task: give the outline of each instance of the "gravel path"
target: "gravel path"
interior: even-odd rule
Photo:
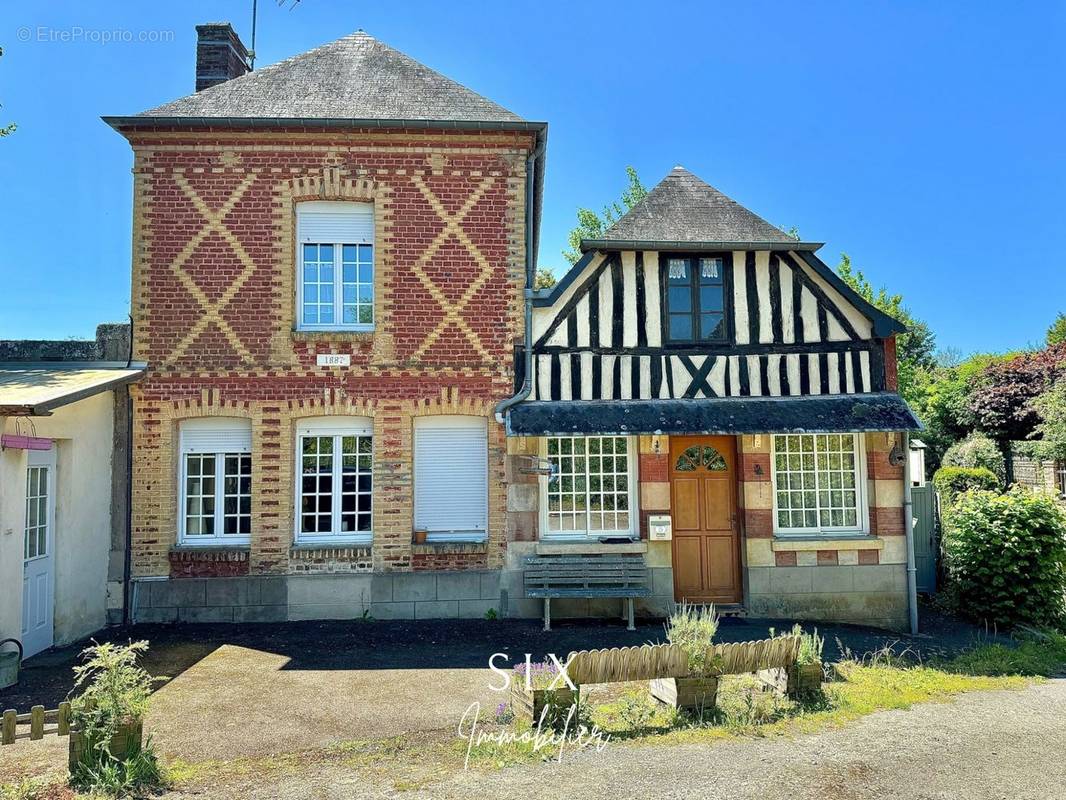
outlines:
[[[466,772],[414,786],[394,786],[391,776],[327,764],[276,777],[267,785],[251,785],[241,780],[241,798],[346,798],[369,797],[535,799],[698,798],[702,800],[845,800],[875,798],[927,800],[1056,800],[1066,797],[1066,680],[1058,679],[1023,690],[966,694],[949,704],[923,704],[906,711],[880,712],[835,730],[788,739],[742,739],[708,745],[646,746],[611,745],[602,753],[585,753],[554,763],[512,768],[493,774]],[[234,786],[214,786],[187,796],[200,798],[233,796]]]

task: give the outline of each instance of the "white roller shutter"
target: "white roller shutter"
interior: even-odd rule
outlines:
[[[416,418],[414,426],[415,528],[427,530],[430,540],[483,540],[487,534],[487,501],[488,479],[487,448],[487,420],[475,417],[438,417]]]
[[[373,204],[367,203],[324,201],[315,201],[297,204],[297,238],[300,243],[339,244],[372,244],[374,240],[374,225]]]
[[[183,453],[251,453],[252,447],[251,420],[235,418],[206,418],[182,421],[181,426],[181,449]]]

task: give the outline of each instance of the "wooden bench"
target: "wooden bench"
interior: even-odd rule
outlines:
[[[554,598],[621,598],[627,600],[628,630],[635,630],[633,598],[650,596],[651,591],[647,585],[648,574],[643,555],[639,553],[620,553],[616,554],[589,554],[532,556],[525,559],[524,582],[526,597],[544,599],[544,630],[550,630],[550,601]]]

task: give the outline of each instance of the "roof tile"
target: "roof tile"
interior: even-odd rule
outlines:
[[[613,242],[747,242],[796,244],[796,240],[739,204],[682,167],[677,166],[639,202],[605,232],[604,239]]]
[[[141,117],[195,117],[422,120],[437,121],[508,122],[522,121],[519,116],[363,32],[357,32],[299,55],[144,112]]]

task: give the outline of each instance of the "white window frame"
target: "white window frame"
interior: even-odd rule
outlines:
[[[244,546],[250,545],[251,534],[225,534],[225,457],[248,455],[254,461],[251,445],[251,421],[243,418],[204,418],[179,421],[178,510],[178,543],[182,546],[195,547]],[[213,456],[215,460],[214,527],[214,535],[189,535],[186,529],[187,525],[188,459],[189,455]],[[220,447],[216,450],[191,449],[188,441],[192,432],[215,431],[221,436],[238,430],[248,433],[248,445],[237,448]],[[253,494],[249,485],[249,499]],[[251,510],[249,510],[249,519],[251,525]],[[248,477],[251,483],[251,470]]]
[[[1053,463],[1053,468],[1055,480],[1055,487],[1058,494],[1062,497],[1066,497],[1066,460],[1058,460]]]
[[[294,476],[294,540],[297,545],[334,544],[342,546],[355,545],[368,545],[373,543],[375,472],[375,447],[373,437],[373,419],[364,417],[324,417],[304,419],[297,422],[295,439]],[[305,533],[301,531],[302,515],[303,441],[304,437],[321,437],[332,436],[334,453],[332,473],[332,533]],[[336,457],[340,452],[340,439],[345,436],[368,437],[371,441],[371,484],[370,503],[371,531],[340,532],[341,502],[341,459]]]
[[[770,434],[770,468],[772,499],[773,528],[774,534],[784,537],[812,537],[848,535],[854,536],[869,535],[870,530],[866,460],[865,435],[860,433],[820,434],[813,433],[779,435],[809,435],[817,438],[831,435],[852,436],[855,443],[856,473],[857,526],[819,526],[815,528],[797,528],[780,526],[778,520],[778,495],[777,488],[778,480],[776,464],[777,446],[777,434]],[[818,491],[817,485],[814,491]]]
[[[296,204],[296,244],[295,263],[296,285],[296,329],[300,331],[374,331],[376,322],[376,290],[377,265],[374,229],[376,223],[373,203],[347,201],[310,201]],[[307,323],[304,319],[304,244],[333,245],[333,301],[334,321],[330,323]],[[369,245],[371,249],[372,278],[370,283],[371,291],[371,323],[343,323],[343,249],[344,245]],[[364,215],[369,208],[371,223],[370,235],[358,241],[319,241],[321,237],[310,234],[307,229],[307,216],[315,214],[341,214]],[[361,284],[357,281],[356,292]]]
[[[485,447],[484,474],[485,496],[484,500],[485,516],[481,529],[465,530],[436,531],[427,529],[427,542],[473,542],[478,543],[487,541],[488,535],[489,502],[488,481],[488,420],[483,417],[460,415],[433,415],[414,418],[412,425],[412,448],[414,456],[414,478],[413,487],[414,509],[414,522],[417,529],[420,522],[418,514],[419,501],[417,476],[419,468],[417,450],[418,427],[425,426],[449,427],[475,429],[485,436]]]
[[[548,461],[548,444],[550,439],[624,438],[627,442],[627,460],[629,519],[629,530],[603,530],[591,531],[587,529],[583,531],[549,531],[548,476],[541,475],[539,481],[539,539],[543,541],[596,541],[609,538],[629,538],[635,540],[639,538],[639,521],[640,517],[638,483],[638,436],[590,435],[586,436],[553,436],[543,437],[540,442],[540,457]],[[586,501],[586,522],[591,511]],[[586,473],[586,494],[590,492],[588,478]]]

